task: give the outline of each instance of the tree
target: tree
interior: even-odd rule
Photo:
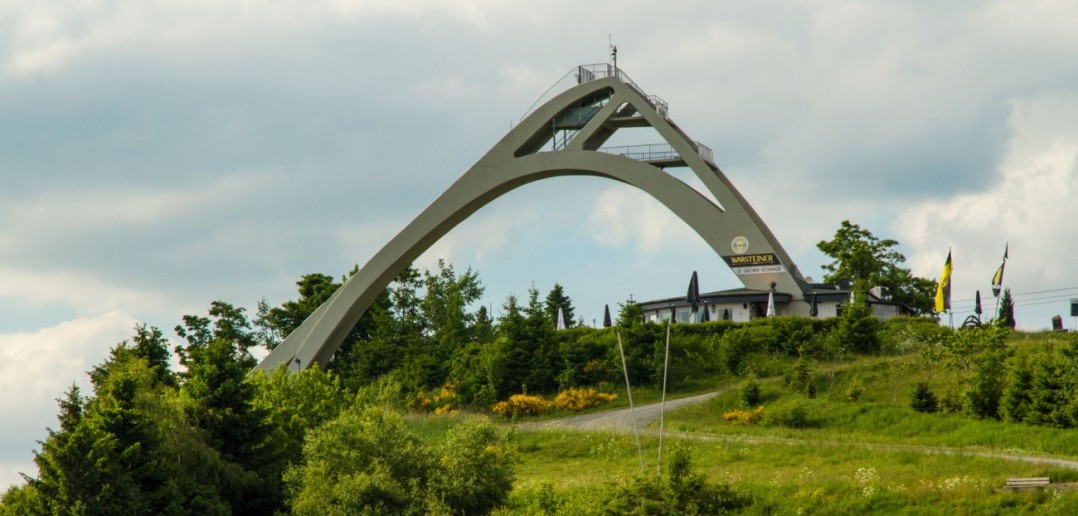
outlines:
[[[342,388],[340,378],[331,372],[325,372],[314,366],[294,374],[282,366],[270,373],[259,371],[252,373],[247,380],[255,386],[255,398],[253,403],[265,411],[275,432],[273,440],[281,445],[283,458],[290,463],[297,463],[301,460],[302,445],[307,432],[338,416],[347,404],[346,391]]]
[[[428,472],[432,466],[433,459],[396,413],[373,407],[359,412],[346,412],[309,433],[303,448],[303,461],[287,470],[284,475],[293,514],[422,514]]]
[[[304,275],[297,283],[299,297],[295,300],[289,300],[276,307],[270,307],[265,300],[259,301],[257,309],[257,316],[254,323],[257,330],[256,337],[266,348],[272,350],[285,338],[297,328],[341,287],[346,280],[358,272],[355,267],[337,283],[331,276],[316,273]],[[365,364],[355,364],[366,359],[355,348],[360,341],[370,340],[376,324],[375,316],[389,305],[389,295],[383,291],[351,330],[334,355],[327,369],[339,370],[347,379],[355,369],[365,369]]]
[[[421,313],[431,334],[441,342],[451,345],[458,345],[469,340],[468,329],[475,323],[475,316],[467,312],[467,307],[479,299],[484,291],[476,272],[468,268],[463,274],[457,275],[452,266],[440,259],[438,263],[438,273],[425,271],[423,275],[424,279],[425,294],[420,304]]]
[[[550,320],[557,321],[558,310],[561,309],[564,320],[567,328],[573,326],[575,314],[571,299],[564,293],[564,289],[560,284],[555,283],[545,300],[545,310]]]
[[[507,447],[507,435],[488,423],[464,423],[449,431],[444,444],[436,448],[424,444],[407,426],[399,414],[382,408],[369,407],[345,412],[309,433],[303,449],[303,461],[289,468],[284,476],[294,514],[486,514],[505,500],[511,488],[513,456]]]
[[[913,410],[925,413],[935,413],[938,409],[938,404],[937,399],[930,389],[927,383],[922,381],[917,383],[914,390],[911,394],[911,401],[910,405]]]
[[[60,401],[59,430],[51,430],[35,456],[40,478],[29,479],[24,502],[38,504],[38,508],[24,513],[80,514],[85,512],[103,514],[223,514],[230,512],[221,495],[219,479],[228,475],[228,468],[187,423],[177,401],[176,389],[160,381],[159,369],[123,342],[112,351],[108,360],[93,370],[94,398],[83,397],[74,386]]]
[[[625,302],[619,304],[619,313],[615,324],[620,327],[629,327],[641,324],[643,323],[643,311],[639,304],[633,298],[631,294]]]
[[[819,241],[817,248],[834,261],[821,267],[828,273],[825,277],[826,282],[835,283],[844,278],[851,279],[856,301],[864,302],[868,289],[877,286],[884,287],[893,302],[905,305],[916,313],[927,314],[932,312],[932,302],[936,286],[934,281],[915,277],[902,264],[906,258],[896,250],[898,242],[891,239],[880,239],[858,225],[844,220],[831,241]]]
[[[999,326],[1014,329],[1016,325],[1016,321],[1014,315],[1014,301],[1009,288],[1005,288],[1000,304],[998,316],[996,323]]]
[[[559,370],[559,357],[557,344],[554,339],[555,327],[555,319],[551,318],[543,303],[539,301],[537,289],[533,286],[529,291],[528,305],[525,309],[526,338],[529,342],[530,353],[529,360],[531,366],[525,381],[527,386],[537,392],[549,392],[557,388],[556,379]]]
[[[256,362],[247,350],[258,342],[242,309],[222,301],[214,301],[208,311],[211,318],[189,315],[183,317],[184,325],[176,327],[176,332],[187,340],[187,346],[179,346],[175,349],[187,371],[182,374],[181,398],[188,420],[205,435],[206,442],[221,454],[222,459],[238,466],[237,474],[228,479],[230,483],[223,491],[234,512],[261,513],[271,512],[282,504],[280,474],[283,468],[281,447],[271,439],[273,433],[264,408],[254,404],[256,386],[245,379]]]
[[[499,398],[504,398],[511,394],[523,392],[527,387],[527,378],[530,372],[531,361],[535,350],[533,341],[529,338],[527,322],[515,295],[508,295],[502,307],[503,314],[499,319],[497,329],[498,337],[494,344],[496,348],[491,373],[491,383],[494,387]]]
[[[278,307],[269,307],[265,300],[261,301],[258,306],[256,324],[263,330],[262,334],[264,346],[271,350],[298,327],[322,304],[329,299],[341,285],[330,276],[322,274],[315,273],[303,275],[297,284],[299,296],[295,301],[290,300],[283,303]]]

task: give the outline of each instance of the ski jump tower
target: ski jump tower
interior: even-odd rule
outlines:
[[[536,181],[558,176],[596,176],[627,183],[651,195],[689,225],[734,271],[747,289],[765,292],[773,290],[791,295],[790,313],[809,313],[805,295],[810,287],[773,234],[713,161],[712,150],[691,139],[669,118],[667,102],[646,93],[621,70],[611,64],[579,65],[551,87],[501,140],[386,245],[260,363],[257,369],[272,370],[283,364],[295,372],[316,364],[324,368],[355,324],[389,283],[435,242],[482,207],[511,190]],[[656,144],[604,148],[603,144],[621,128],[652,127],[665,142]],[[714,201],[663,170],[670,167],[688,167],[713,196]]]

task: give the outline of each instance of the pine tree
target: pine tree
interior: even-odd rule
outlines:
[[[181,394],[187,416],[194,426],[205,433],[205,441],[221,454],[222,459],[238,466],[238,470],[223,481],[224,493],[233,511],[243,513],[268,513],[284,505],[280,476],[285,465],[282,461],[282,449],[270,439],[273,429],[268,423],[265,409],[254,404],[255,386],[245,379],[255,362],[247,350],[258,342],[242,309],[221,301],[211,303],[209,314],[213,319],[188,315],[184,316],[185,326],[176,328],[177,333],[188,341],[188,346],[177,347],[181,362],[188,370],[182,374]]]
[[[563,287],[556,282],[544,301],[546,314],[551,321],[557,321],[558,310],[561,309],[564,320],[567,328],[573,326],[575,314],[571,299],[565,293]]]
[[[918,382],[911,396],[911,408],[916,411],[926,413],[935,413],[938,409],[938,402],[936,397],[926,382]]]
[[[559,356],[556,342],[554,338],[555,326],[555,319],[550,317],[543,303],[539,301],[538,290],[533,287],[529,291],[529,298],[528,305],[525,309],[525,320],[527,331],[527,338],[530,342],[531,354],[529,362],[531,366],[525,381],[529,388],[537,392],[548,392],[557,389],[556,378],[559,371]]]
[[[1016,323],[1014,315],[1014,301],[1009,288],[1005,288],[1002,299],[1001,299],[998,317],[996,324],[999,326],[1013,329],[1016,327]]]

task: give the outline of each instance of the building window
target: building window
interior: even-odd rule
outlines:
[[[677,323],[688,323],[690,319],[690,310],[677,310]]]

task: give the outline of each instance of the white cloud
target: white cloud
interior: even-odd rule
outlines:
[[[595,241],[604,245],[616,247],[631,247],[637,252],[644,254],[652,254],[666,250],[689,247],[694,249],[706,246],[698,235],[667,208],[643,192],[627,186],[614,186],[606,189],[599,195],[591,214],[589,225],[591,233]]]
[[[434,244],[416,260],[415,266],[420,269],[436,270],[438,259],[444,259],[449,263],[470,263],[480,266],[485,265],[490,257],[528,233],[529,229],[541,224],[542,218],[533,206],[516,206],[510,207],[500,204],[483,211],[457,226]]]
[[[115,311],[79,318],[33,332],[0,335],[0,391],[6,394],[0,398],[0,413],[5,415],[4,431],[0,436],[0,486],[22,482],[17,472],[24,472],[33,476],[37,473],[32,461],[32,450],[38,448],[36,441],[46,438],[46,427],[56,427],[57,406],[55,400],[61,397],[73,383],[79,385],[83,394],[91,394],[86,372],[106,358],[110,349],[133,334],[135,319],[130,314]]]
[[[1073,233],[1073,222],[1078,219],[1078,203],[1073,202],[1078,194],[1078,128],[1072,124],[1078,117],[1078,97],[1072,95],[1027,98],[1013,101],[1009,125],[1011,133],[1000,169],[1000,180],[978,193],[956,195],[943,200],[918,203],[903,211],[895,224],[901,240],[913,249],[910,258],[911,269],[918,275],[938,277],[948,246],[954,249],[954,288],[962,291],[951,295],[972,299],[975,288],[986,294],[992,274],[1000,262],[1005,241],[1010,243],[1010,258],[1004,284],[1017,292],[1030,292],[1058,288],[1078,287],[1078,280],[1073,273],[1073,256],[1078,253],[1078,241],[1068,237]],[[1042,315],[1025,320],[1029,327],[1045,327],[1049,320]]]

